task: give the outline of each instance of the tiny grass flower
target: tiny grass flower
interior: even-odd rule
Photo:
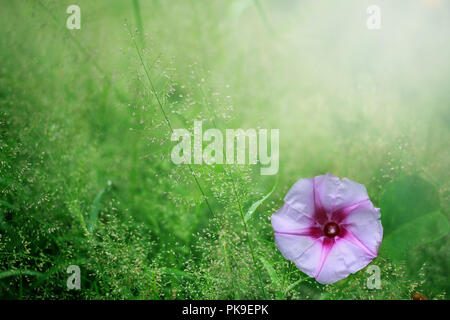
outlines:
[[[382,239],[383,233],[380,217],[380,210],[374,207],[368,196],[365,186],[345,178],[341,179],[331,174],[327,174],[298,180],[288,192],[285,198],[283,207],[271,216],[271,220],[275,233],[275,241],[278,248],[285,258],[295,263],[296,267],[322,284],[330,284],[347,277],[350,273],[354,273],[368,265],[377,255]]]

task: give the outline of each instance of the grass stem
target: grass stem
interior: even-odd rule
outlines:
[[[156,99],[161,112],[162,113],[167,125],[172,133],[174,132],[173,128],[157,93],[146,66],[144,62],[137,43],[130,30],[129,31],[132,38],[138,54],[141,63],[144,69],[147,78],[151,87],[152,92]],[[212,216],[214,216],[214,212],[203,189],[200,184],[196,175],[190,164],[187,165],[193,178],[198,188],[202,195],[203,199],[209,210]]]

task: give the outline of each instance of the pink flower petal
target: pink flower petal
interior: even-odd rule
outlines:
[[[379,209],[374,208],[371,210],[364,209],[355,211],[351,214],[343,221],[342,226],[349,232],[357,239],[376,256],[382,240],[383,234],[383,229],[380,219],[379,221],[380,216]]]
[[[345,178],[341,179],[329,173],[325,175],[318,176],[314,178],[316,187],[320,201],[324,209],[328,212],[332,212],[348,206],[350,206],[358,202],[369,199],[365,186]]]
[[[357,202],[349,206],[344,207],[335,211],[331,214],[332,220],[336,222],[342,222],[354,212],[356,212],[362,210],[375,210],[374,206],[373,205],[368,198],[359,202]]]
[[[366,266],[377,254],[382,240],[383,230],[380,220],[379,209],[375,208],[369,199],[365,186],[345,178],[340,179],[328,173],[311,179],[301,179],[296,182],[285,197],[285,205],[272,216],[272,223],[275,233],[275,243],[285,258],[293,261],[300,270],[324,284],[332,283],[344,278]],[[335,234],[329,230],[336,230]]]
[[[302,254],[305,249],[313,242],[316,237],[323,235],[320,229],[314,226],[314,222],[309,218],[303,214],[295,210],[289,205],[285,204],[282,208],[272,215],[271,220],[275,233],[275,241],[280,251],[286,259],[293,261],[297,257]]]
[[[327,212],[322,204],[320,197],[320,193],[317,184],[315,177],[313,180],[313,193],[315,210],[314,215],[314,219],[317,223],[322,224],[326,223],[329,218]]]
[[[293,231],[301,229],[308,228],[314,225],[314,221],[307,216],[299,212],[289,205],[285,203],[282,208],[272,215],[271,219],[272,225],[275,231],[280,232],[286,232]]]
[[[315,277],[319,270],[322,256],[322,245],[324,237],[317,239],[312,241],[307,247],[303,248],[302,254],[298,255],[295,259],[288,259],[295,262],[296,267],[306,274],[311,277]]]
[[[289,260],[294,262],[306,252],[311,245],[315,244],[316,240],[314,237],[308,236],[301,236],[289,234],[279,233],[275,233],[275,242],[278,248],[284,257]],[[321,246],[320,240],[319,245]]]
[[[354,273],[363,268],[374,258],[365,251],[365,250],[342,238],[337,238],[326,259],[320,272],[316,277],[317,281],[322,284],[330,284],[347,277],[350,273]]]
[[[315,278],[317,278],[320,274],[327,260],[329,254],[333,247],[335,243],[335,239],[334,238],[330,238],[324,237],[322,241],[322,249],[321,256],[318,269],[314,277]]]
[[[312,218],[315,210],[313,188],[313,179],[309,178],[305,178],[297,181],[290,189],[285,197],[284,201],[297,211],[307,216]]]

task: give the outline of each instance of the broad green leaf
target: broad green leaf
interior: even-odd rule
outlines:
[[[277,179],[274,184],[270,192],[268,193],[259,200],[253,203],[248,210],[244,218],[246,222],[251,218],[253,214],[262,203],[273,193],[276,188],[278,181],[278,179]]]
[[[420,177],[416,176],[402,176],[387,184],[380,200],[381,216],[385,237],[397,229],[404,224],[409,222],[426,214],[436,211],[440,209],[439,202],[439,196],[434,186]]]
[[[450,227],[448,220],[445,216],[438,211],[428,214],[427,214],[401,226],[384,238],[380,251],[395,259],[402,259],[411,254],[411,250],[417,246],[432,242],[438,240],[448,234]]]
[[[439,196],[434,186],[420,177],[416,176],[402,176],[387,185],[380,199],[381,217],[384,230],[384,237],[380,251],[393,259],[403,259],[414,249],[418,246],[426,244],[437,240],[449,233],[449,223],[447,218],[440,213]]]

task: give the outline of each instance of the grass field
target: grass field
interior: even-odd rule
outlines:
[[[430,299],[449,299],[450,135],[450,59],[450,3],[443,1],[376,1],[382,10],[381,30],[366,29],[366,8],[375,1],[240,0],[220,1],[192,0],[76,0],[30,0],[16,1],[0,0],[0,299],[410,299],[413,293],[422,293]],[[329,172],[365,184],[373,204],[380,207],[385,234],[379,255],[371,264],[381,267],[381,290],[367,289],[368,272],[364,269],[330,286],[321,285],[283,258],[274,243],[270,216],[282,206],[285,194],[296,180]],[[204,120],[203,128],[264,128],[280,130],[280,168],[276,175],[260,176],[259,165],[174,165],[170,158],[173,143],[170,128],[192,128],[195,120]],[[76,3],[81,9],[81,30],[66,29],[67,7]],[[78,265],[81,270],[81,290],[67,290],[67,266]],[[273,189],[271,193],[246,221],[248,210]]]

